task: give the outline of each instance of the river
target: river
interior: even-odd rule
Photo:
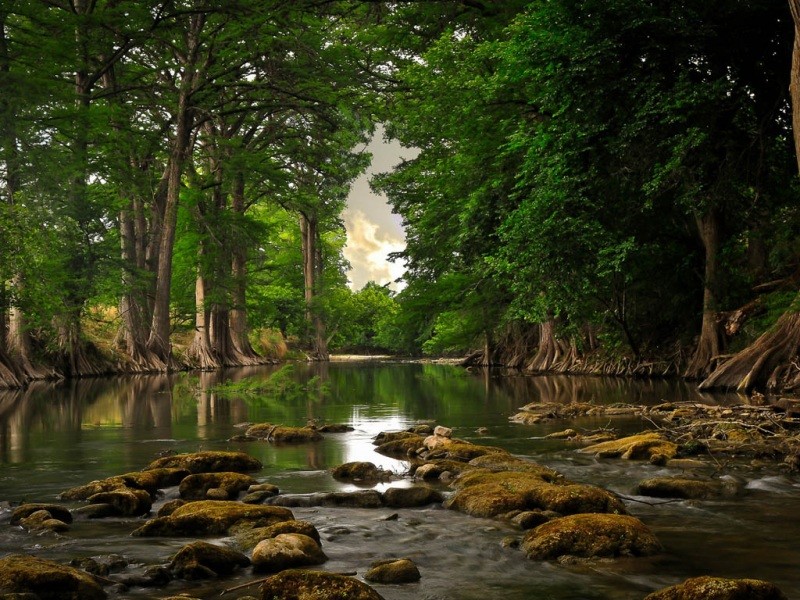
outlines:
[[[504,522],[474,518],[438,507],[403,509],[292,508],[296,517],[316,524],[329,559],[322,569],[362,574],[377,558],[408,557],[418,563],[423,579],[417,584],[373,586],[388,600],[584,599],[635,600],[654,590],[700,574],[766,579],[778,585],[789,598],[800,598],[800,478],[773,464],[729,461],[719,465],[719,472],[739,481],[744,492],[736,497],[710,501],[663,501],[632,496],[632,489],[644,478],[678,471],[637,462],[598,459],[579,453],[566,442],[542,439],[545,434],[568,427],[590,429],[612,427],[625,434],[639,431],[649,425],[636,418],[584,418],[574,422],[551,422],[530,426],[509,423],[507,418],[532,401],[654,404],[665,401],[688,400],[717,403],[741,402],[740,397],[701,395],[686,383],[587,377],[527,377],[471,372],[447,364],[335,362],[328,364],[302,364],[216,373],[85,380],[59,386],[37,385],[22,393],[0,391],[0,554],[26,552],[64,562],[81,557],[121,554],[133,565],[163,564],[188,540],[129,537],[141,518],[76,521],[67,533],[32,535],[8,524],[11,508],[21,502],[54,502],[59,491],[94,480],[139,469],[164,453],[227,449],[247,452],[265,465],[255,478],[278,485],[284,494],[358,489],[332,479],[329,469],[348,461],[371,461],[398,474],[400,480],[379,486],[411,484],[401,478],[407,464],[374,453],[372,439],[378,432],[402,430],[423,419],[454,428],[454,437],[501,447],[560,471],[571,480],[603,486],[623,496],[629,511],[650,526],[666,548],[664,554],[648,559],[627,559],[574,565],[528,561],[520,551],[502,546],[505,537],[522,533]],[[265,442],[228,442],[246,423],[267,422],[302,426],[308,421],[351,424],[353,432],[327,435],[321,443],[279,447]],[[173,582],[164,590],[132,588],[117,598],[160,598],[184,592],[200,597],[236,598],[249,592],[219,593],[254,578],[247,569],[232,578],[211,582]],[[263,384],[256,393],[246,385],[254,380]]]

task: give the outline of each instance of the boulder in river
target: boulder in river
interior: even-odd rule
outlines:
[[[689,579],[680,584],[657,591],[646,596],[644,600],[787,600],[786,596],[772,583],[760,580],[748,579],[729,579],[714,577],[703,576]]]
[[[81,570],[37,557],[21,554],[11,554],[0,559],[0,594],[33,594],[40,600],[103,600],[108,596],[92,576]]]
[[[64,506],[56,504],[38,503],[29,503],[21,505],[13,511],[10,520],[10,525],[19,525],[22,520],[30,516],[34,513],[41,511],[46,511],[50,517],[61,521],[68,524],[73,522],[73,518],[68,508]]]
[[[261,462],[245,453],[225,451],[204,451],[194,453],[180,454],[163,457],[151,462],[145,470],[168,468],[184,469],[191,473],[226,472],[226,471],[244,473],[261,470],[263,466]]]
[[[260,423],[251,426],[246,430],[245,435],[252,438],[265,440],[271,442],[289,444],[315,442],[323,439],[322,435],[315,427],[294,427],[278,425],[274,425],[269,423]]]
[[[447,480],[456,476],[465,471],[472,469],[473,467],[467,463],[459,461],[451,460],[437,459],[419,464],[413,467],[413,475],[415,479],[420,479],[426,481],[434,480],[438,479]]]
[[[565,482],[551,483],[532,473],[518,472],[492,472],[484,470],[476,470],[465,473],[454,482],[457,491],[445,503],[446,508],[460,511],[476,517],[494,517],[515,511],[543,510],[554,511],[563,515],[579,513],[626,513],[623,503],[612,493],[604,489],[590,485]]]
[[[317,541],[310,537],[300,533],[283,533],[260,541],[253,550],[252,557],[253,569],[257,572],[275,572],[287,569],[321,564],[328,560]]]
[[[283,571],[266,579],[260,589],[260,600],[383,600],[382,596],[371,587],[355,578],[344,575],[316,571],[292,569]]]
[[[111,507],[116,515],[127,516],[140,516],[148,514],[152,506],[152,500],[149,493],[142,489],[135,489],[125,487],[98,493],[91,496],[86,500],[93,504],[105,504]]]
[[[375,482],[387,480],[391,478],[391,473],[379,468],[373,462],[358,461],[345,463],[336,467],[332,471],[332,475],[335,479],[348,481],[365,482]]]
[[[638,519],[629,515],[607,514],[576,514],[549,521],[527,532],[520,546],[528,558],[536,560],[545,560],[556,559],[562,556],[573,556],[585,558],[631,556],[649,556],[662,552],[662,546],[652,532]]]
[[[244,554],[232,549],[202,541],[195,541],[183,547],[171,560],[169,568],[176,577],[188,580],[212,578],[229,575],[240,568],[249,566],[250,561]]]
[[[318,506],[342,508],[380,508],[384,505],[381,494],[375,490],[359,490],[351,492],[323,492],[307,494],[286,494],[267,499],[266,503],[273,506],[296,507],[311,507]]]
[[[375,449],[377,453],[387,456],[400,458],[404,458],[410,454],[416,454],[417,450],[423,447],[424,438],[423,436],[407,432],[399,432],[403,434],[399,436],[388,434],[383,434],[386,441],[379,444]],[[381,433],[376,439],[381,439]]]
[[[418,485],[410,487],[391,487],[385,490],[382,495],[384,505],[393,508],[409,508],[425,506],[431,504],[443,502],[443,497],[441,493],[431,488],[424,485]]]
[[[389,559],[374,562],[364,576],[366,580],[374,583],[391,584],[410,583],[418,581],[422,578],[417,566],[414,562],[406,558],[399,559]]]
[[[131,533],[135,536],[187,536],[220,535],[228,534],[233,527],[263,527],[294,518],[291,511],[283,507],[245,504],[231,501],[204,500],[206,501],[190,502],[177,508],[169,516],[153,518]]]
[[[200,500],[208,498],[210,490],[218,490],[214,493],[215,499],[236,499],[239,493],[258,483],[255,479],[248,475],[236,472],[214,472],[212,473],[200,473],[189,475],[181,481],[179,489],[180,497],[186,500]]]
[[[735,495],[738,487],[734,481],[708,478],[677,476],[675,477],[657,477],[644,480],[637,485],[637,493],[646,496],[662,498],[703,499]]]
[[[563,475],[554,470],[531,461],[522,459],[506,453],[490,453],[475,458],[469,461],[470,466],[484,469],[495,472],[509,471],[530,473],[545,481],[554,482],[563,479]]]
[[[70,527],[66,522],[53,518],[49,512],[45,510],[39,510],[20,520],[19,525],[28,531],[33,532],[42,532],[47,531],[55,533],[59,533],[67,531]]]
[[[599,443],[580,449],[579,452],[593,454],[601,458],[612,458],[652,460],[654,456],[664,457],[665,461],[676,456],[678,448],[677,444],[671,442],[657,432],[647,432],[619,439]]]
[[[321,540],[319,532],[312,523],[302,520],[288,520],[266,527],[259,527],[242,531],[236,533],[236,542],[238,546],[246,550],[252,550],[260,541],[271,538],[284,533],[299,533],[308,536],[317,542],[317,544],[321,544]]]

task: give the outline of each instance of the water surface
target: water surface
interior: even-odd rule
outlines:
[[[642,478],[678,472],[653,465],[614,460],[597,461],[564,442],[542,439],[548,433],[570,427],[587,430],[610,427],[629,434],[650,426],[634,418],[586,418],[568,423],[555,421],[529,427],[507,421],[522,405],[532,401],[654,404],[665,401],[740,403],[742,397],[702,395],[683,383],[605,378],[511,376],[468,371],[442,364],[337,363],[240,370],[225,373],[104,379],[76,382],[64,387],[36,386],[23,393],[0,392],[0,503],[0,554],[22,551],[65,562],[72,558],[120,553],[138,566],[163,563],[188,540],[129,537],[142,519],[111,519],[76,522],[65,535],[33,535],[8,525],[9,507],[23,501],[52,502],[60,491],[97,479],[134,470],[167,453],[225,449],[246,451],[266,465],[255,477],[278,485],[284,494],[358,488],[333,480],[328,470],[347,461],[369,460],[399,474],[393,485],[409,485],[402,477],[407,464],[375,454],[371,440],[378,432],[404,429],[421,420],[452,426],[455,436],[478,443],[496,445],[556,469],[575,481],[602,485],[624,497],[629,511],[651,526],[667,550],[658,558],[602,561],[578,565],[530,562],[518,551],[502,546],[504,538],[522,534],[507,523],[470,517],[438,507],[411,510],[293,509],[296,517],[316,524],[330,560],[323,569],[362,574],[374,560],[403,556],[416,560],[423,577],[419,584],[374,587],[388,600],[434,599],[473,600],[500,597],[510,599],[640,599],[653,590],[699,574],[769,579],[791,598],[800,598],[800,545],[800,480],[774,465],[731,461],[718,465],[720,472],[739,481],[744,493],[734,498],[711,501],[660,501],[633,496],[632,490]],[[329,435],[321,443],[296,446],[277,446],[264,442],[235,443],[228,440],[256,421],[288,425],[346,423],[356,431]],[[132,589],[121,598],[157,598],[185,591],[200,597],[219,597],[220,591],[254,579],[249,571],[220,582],[193,584],[174,582],[165,590]],[[231,382],[265,381],[259,393],[231,390]],[[245,589],[220,597],[232,599],[249,592]],[[153,507],[178,494],[174,488]]]

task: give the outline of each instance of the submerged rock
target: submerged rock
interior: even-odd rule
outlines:
[[[201,473],[189,475],[181,481],[179,489],[180,498],[187,500],[202,500],[214,495],[214,499],[235,499],[241,492],[258,483],[255,479],[247,475],[235,472],[216,472],[212,473]],[[211,490],[217,490],[211,494]]]
[[[527,557],[536,560],[556,559],[562,556],[574,556],[586,558],[630,556],[649,556],[661,552],[662,546],[649,529],[638,519],[628,515],[606,514],[577,514],[549,521],[527,532],[520,546]]]
[[[138,536],[194,536],[227,534],[234,526],[262,527],[293,519],[293,515],[290,510],[278,506],[252,505],[228,501],[207,500],[188,503],[175,509],[170,515],[149,520],[145,524],[134,531],[131,535]]]
[[[762,580],[746,579],[729,579],[704,576],[689,579],[680,584],[657,591],[646,596],[644,600],[787,600],[786,596],[773,584]]]
[[[457,490],[445,503],[446,508],[460,511],[476,517],[494,517],[514,511],[549,510],[565,515],[579,513],[626,513],[623,503],[612,493],[596,486],[568,483],[551,483],[534,474],[522,472],[493,472],[482,470],[467,472],[453,483]]]
[[[273,537],[260,541],[253,550],[252,559],[254,572],[275,572],[286,569],[321,564],[328,560],[317,541],[310,537],[300,533],[281,533]]]
[[[425,506],[431,504],[443,502],[443,497],[441,493],[433,489],[423,485],[418,485],[411,487],[391,487],[385,490],[382,495],[384,505],[393,508],[408,508]]]
[[[349,462],[338,466],[332,470],[332,476],[336,479],[350,481],[359,481],[374,482],[386,480],[391,478],[391,473],[377,467],[373,462]]]
[[[648,432],[615,440],[608,441],[582,448],[579,452],[593,454],[601,458],[613,458],[650,460],[655,456],[663,456],[665,460],[676,457],[678,445],[669,441],[659,433],[653,432]]]
[[[506,453],[490,453],[475,458],[469,461],[469,465],[495,472],[501,472],[508,471],[529,473],[545,481],[551,482],[555,482],[563,479],[563,475],[554,470],[536,463],[516,457]]]
[[[354,431],[354,427],[348,425],[342,424],[327,424],[319,427],[318,430],[322,433],[343,433],[350,432]]]
[[[287,570],[267,578],[260,589],[260,600],[383,600],[382,596],[371,587],[355,578],[337,574],[304,570]]]
[[[245,435],[252,438],[264,440],[277,443],[304,443],[320,441],[324,438],[321,433],[313,427],[293,427],[278,425],[267,423],[254,424],[246,430]]]
[[[312,507],[317,506],[347,508],[379,508],[383,506],[383,502],[381,494],[375,490],[361,490],[352,492],[324,492],[308,494],[287,494],[267,499],[267,504],[274,506],[297,507]]]
[[[0,593],[11,594],[33,594],[41,600],[102,600],[108,596],[92,576],[80,570],[51,561],[28,555],[18,554],[11,554],[0,559]]]
[[[133,489],[125,487],[105,492],[101,492],[90,496],[87,500],[93,504],[105,504],[111,507],[116,515],[125,516],[141,516],[149,513],[152,507],[152,500],[149,493],[142,489]]]
[[[236,535],[236,542],[238,546],[246,550],[251,550],[261,541],[272,538],[285,533],[299,533],[307,536],[311,538],[319,544],[321,544],[320,534],[314,525],[309,522],[301,520],[292,520],[288,521],[284,521],[268,527],[259,527],[239,532]]]
[[[40,510],[32,513],[27,517],[19,521],[19,525],[25,529],[32,532],[37,532],[48,531],[58,533],[68,531],[70,527],[66,522],[53,518],[49,512],[45,510]]]
[[[189,580],[203,579],[229,575],[240,568],[249,566],[250,560],[244,554],[229,548],[201,541],[197,541],[184,546],[171,560],[169,567],[176,577]]]
[[[734,482],[708,478],[680,477],[658,477],[645,480],[637,485],[637,493],[642,495],[663,498],[704,499],[736,494],[738,488]]]
[[[204,451],[195,453],[179,454],[160,458],[149,464],[145,470],[166,469],[184,469],[190,473],[231,472],[246,473],[260,470],[263,466],[260,461],[244,453],[223,451]]]
[[[422,578],[418,568],[414,562],[409,559],[404,558],[402,559],[391,559],[378,561],[374,562],[364,576],[367,581],[385,584],[395,584],[416,582]]]

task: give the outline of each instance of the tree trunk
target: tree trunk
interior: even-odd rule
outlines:
[[[525,370],[535,372],[545,372],[551,370],[554,365],[558,362],[561,354],[561,350],[555,335],[555,317],[549,316],[547,320],[540,324],[539,346],[536,354],[526,365]]]
[[[196,304],[195,329],[194,340],[187,350],[187,358],[191,365],[202,370],[214,370],[222,366],[218,357],[212,348],[210,333],[210,312],[206,306],[206,283],[204,277],[198,273],[196,280],[195,296]]]
[[[232,303],[230,313],[230,328],[231,342],[243,365],[252,365],[262,363],[263,359],[256,353],[251,344],[248,335],[246,290],[247,282],[247,256],[245,244],[235,241],[232,245],[232,251],[231,266],[233,283],[232,290]],[[244,173],[238,172],[234,179],[232,194],[232,209],[236,216],[243,216],[245,211],[245,203],[244,199],[245,187]]]
[[[787,389],[797,389],[800,385],[800,370],[797,366],[797,358],[800,351],[800,293],[798,293],[789,309],[782,315],[771,329],[763,334],[749,346],[716,368],[700,385],[700,389],[710,389],[721,388],[745,391],[764,387],[770,390]],[[794,41],[791,74],[790,92],[792,107],[793,132],[798,169],[800,173],[800,0],[788,0],[794,24]]]
[[[325,334],[325,325],[315,304],[315,298],[317,294],[322,266],[321,255],[321,250],[318,246],[318,229],[316,219],[310,218],[301,212],[300,221],[302,254],[303,260],[304,288],[306,323],[310,326],[311,348],[310,356],[314,360],[326,361],[330,358],[327,347],[327,340]]]
[[[702,378],[709,374],[717,357],[724,352],[724,338],[718,312],[717,296],[718,258],[720,243],[720,218],[716,211],[712,210],[697,218],[698,231],[704,245],[705,255],[703,310],[701,332],[696,349],[684,373],[684,377],[692,379]]]
[[[170,153],[166,196],[160,235],[156,276],[156,286],[151,325],[147,348],[169,367],[174,366],[170,342],[170,309],[173,251],[176,232],[178,208],[184,167],[190,150],[191,136],[194,123],[194,111],[191,105],[191,95],[195,88],[198,79],[197,64],[201,32],[206,21],[201,13],[191,16],[188,34],[188,51],[183,65],[176,117],[176,130]]]

